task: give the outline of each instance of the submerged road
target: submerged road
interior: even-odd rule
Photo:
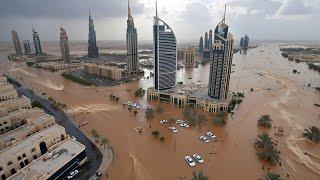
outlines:
[[[78,173],[80,174],[73,179],[90,179],[96,172],[99,168],[102,162],[102,158],[103,156],[102,154],[95,144],[90,141],[75,125],[72,120],[68,118],[66,114],[62,111],[58,109],[55,109],[48,100],[36,95],[32,90],[21,87],[16,87],[17,90],[20,95],[23,95],[27,97],[31,100],[34,101],[32,100],[38,101],[42,105],[44,110],[49,114],[53,115],[56,119],[56,123],[62,126],[66,129],[68,135],[76,137],[76,140],[81,143],[85,145],[86,147],[87,158],[91,160],[91,163],[88,169],[87,168],[84,172]]]

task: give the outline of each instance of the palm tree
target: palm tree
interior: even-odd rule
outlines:
[[[133,111],[134,115],[135,116],[136,116],[138,112],[139,111],[135,110]]]
[[[193,170],[192,176],[193,176],[191,180],[208,180],[209,178],[209,177],[204,175],[201,169],[198,173],[194,171]]]
[[[98,130],[92,129],[91,132],[92,136],[94,137],[96,142],[98,141],[99,135],[97,131]]]
[[[198,113],[197,122],[198,126],[201,127],[204,125],[207,120],[207,118],[205,114],[204,113],[200,113],[199,115]]]
[[[109,144],[109,140],[106,138],[102,138],[101,144],[104,146],[105,149],[105,146]]]
[[[260,127],[271,128],[271,120],[269,115],[263,115],[259,118],[258,122],[258,126]]]
[[[265,148],[267,146],[272,145],[275,143],[271,140],[273,139],[266,133],[261,133],[263,134],[258,135],[254,144],[255,147],[261,149]]]
[[[312,141],[316,143],[320,143],[320,129],[314,126],[312,126],[307,129],[304,130],[306,131],[302,133],[303,137],[305,137]]]
[[[120,98],[119,97],[115,97],[115,101],[118,102]]]
[[[152,119],[154,117],[154,113],[152,108],[148,108],[145,112],[145,118],[148,119]]]
[[[158,137],[160,134],[157,130],[156,131],[152,131],[152,134],[154,137]]]
[[[280,162],[280,151],[279,151],[272,145],[267,145],[263,150],[257,153],[258,157],[262,160],[264,160],[273,165]]]
[[[282,180],[279,174],[274,173],[270,172],[268,172],[265,177],[265,180]]]

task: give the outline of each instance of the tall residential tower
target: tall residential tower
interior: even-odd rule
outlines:
[[[18,56],[22,55],[22,51],[20,42],[19,37],[16,31],[13,30],[12,33],[12,38],[15,49],[16,55],[20,55]]]
[[[203,38],[201,35],[199,42],[199,53],[202,54],[203,52]]]
[[[212,60],[210,66],[210,71],[208,88],[208,94],[211,98],[218,99],[228,99],[229,88],[230,76],[232,63],[233,53],[233,38],[232,34],[228,33],[228,26],[225,22],[225,13],[222,20],[216,27],[214,32],[214,36],[213,53]],[[226,6],[225,9],[226,12]]]
[[[156,5],[156,16],[154,17],[153,34],[154,58],[154,89],[158,90],[162,90],[171,88],[171,87],[175,86],[176,80],[177,58],[176,38],[174,33],[168,24],[166,23],[158,17],[157,8],[157,3]]]
[[[88,57],[91,58],[97,58],[99,54],[98,53],[98,48],[96,44],[96,34],[94,25],[91,15],[90,10],[89,12],[89,25],[88,42]]]
[[[27,40],[23,41],[23,42],[25,53],[26,54],[31,54],[31,52],[30,41],[28,40]]]
[[[134,21],[132,16],[129,4],[129,0],[128,1],[128,10],[127,29],[126,37],[127,51],[127,70],[129,74],[132,74],[137,72],[138,70],[138,59],[137,40],[137,31],[134,25]]]
[[[205,32],[205,37],[204,44],[204,48],[205,50],[209,49],[209,43],[207,42],[209,42],[208,38],[208,34],[209,33]]]
[[[70,53],[68,43],[68,37],[65,30],[61,27],[60,28],[60,46],[62,57],[62,61],[63,59],[64,63],[70,63]]]
[[[33,29],[32,28],[33,34],[33,39],[35,50],[35,54],[37,55],[41,55],[43,54],[42,51],[40,40],[38,33]]]

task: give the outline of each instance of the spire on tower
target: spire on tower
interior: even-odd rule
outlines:
[[[155,1],[156,11],[156,17],[158,17],[158,13],[157,4],[157,0]]]
[[[223,19],[223,23],[225,23],[226,11],[226,5],[225,3],[224,14]]]

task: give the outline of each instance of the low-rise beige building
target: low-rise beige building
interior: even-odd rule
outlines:
[[[7,78],[3,75],[1,75],[0,78],[0,86],[7,85],[11,83],[7,82]]]
[[[88,63],[84,64],[84,71],[89,74],[91,75],[95,75],[101,77],[114,80],[119,80],[123,77],[122,76],[121,72],[122,73],[121,69],[115,66],[111,66],[100,64],[90,63]]]
[[[37,64],[39,68],[40,68],[51,71],[71,71],[81,68],[81,63],[69,63],[53,62],[42,62],[44,63],[39,63]]]
[[[30,118],[28,118],[26,124],[19,127],[4,134],[0,135],[0,150],[1,150],[8,147],[18,143],[22,141],[29,136],[41,130],[53,125],[55,122],[55,120],[53,116],[43,113],[42,114],[36,115]]]
[[[12,176],[8,178],[9,180],[34,179],[38,179],[42,180],[49,179],[62,179],[64,175],[69,171],[66,170],[71,170],[77,166],[83,164],[87,158],[86,157],[86,147],[80,143],[71,139],[72,138],[67,138],[61,142],[49,148],[47,153],[36,160],[33,161],[25,167],[20,170]]]
[[[188,85],[178,85],[175,87],[171,89],[158,91],[153,88],[148,88],[147,91],[147,96],[149,100],[166,101],[176,105],[179,107],[193,106],[193,107],[210,112],[214,112],[214,113],[226,111],[228,110],[229,101],[230,102],[232,97],[230,93],[230,95],[228,99],[222,100],[214,99],[209,97],[207,93],[207,87],[202,85],[199,85],[192,83]]]
[[[36,115],[43,113],[43,110],[42,110],[38,108],[33,108],[31,109],[20,109],[16,111],[10,113],[6,116],[0,118],[0,134],[2,134],[10,130],[12,130],[27,123],[27,119]]]
[[[10,90],[12,91],[0,92],[0,103],[4,101],[6,101],[18,98],[18,94],[16,90]]]
[[[0,88],[0,93],[9,92],[15,90],[12,84],[4,84],[6,85],[1,85]]]
[[[23,96],[22,97],[18,97],[18,98],[6,101],[0,103],[0,117],[2,117],[7,115],[11,112],[21,109],[28,109],[32,108],[31,103],[31,102],[27,97]]]
[[[17,171],[21,169],[27,165],[31,162],[37,159],[41,156],[47,153],[49,149],[58,143],[64,140],[68,137],[64,128],[56,124],[29,136],[23,141],[8,147],[0,151],[0,177],[3,179],[7,178],[17,173]]]

